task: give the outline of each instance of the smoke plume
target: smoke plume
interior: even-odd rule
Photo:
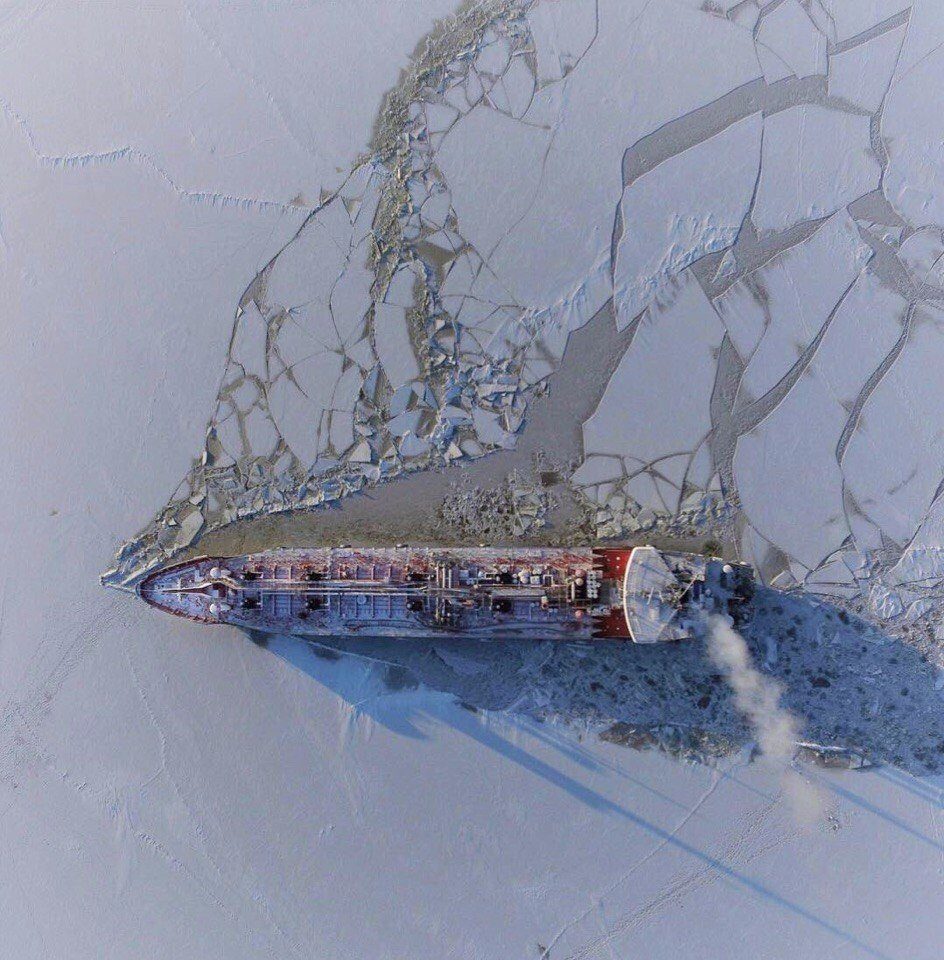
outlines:
[[[801,776],[791,766],[801,728],[799,720],[780,704],[782,689],[778,683],[755,668],[748,646],[742,636],[732,628],[726,618],[712,615],[708,622],[707,646],[709,658],[723,673],[734,694],[736,708],[744,715],[754,735],[761,754],[780,774],[782,790],[796,817],[803,822],[813,822],[824,814],[824,799],[820,791]]]

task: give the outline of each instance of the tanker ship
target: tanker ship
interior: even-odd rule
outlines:
[[[662,551],[650,546],[618,548],[444,548],[403,546],[392,548],[281,549],[232,558],[202,557],[155,571],[138,583],[137,592],[146,602],[162,610],[204,624],[229,624],[247,630],[318,637],[360,636],[402,638],[458,637],[487,639],[577,640],[610,639],[650,644],[699,636],[709,613],[723,614],[740,624],[749,616],[754,577],[749,566],[702,555]]]

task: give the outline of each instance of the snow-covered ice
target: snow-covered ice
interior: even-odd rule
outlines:
[[[0,16],[0,273],[3,296],[0,643],[0,887],[4,921],[0,957],[351,958],[873,957],[930,960],[940,955],[942,683],[944,528],[940,370],[944,360],[940,100],[944,19],[932,0],[784,0],[779,3],[617,0],[411,0],[407,3],[84,5],[21,1]],[[826,799],[814,824],[798,824],[776,773],[750,760],[750,735],[701,648],[390,647],[374,640],[327,648],[174,621],[97,582],[117,548],[111,584],[190,552],[382,532],[393,537],[595,539],[718,538],[787,594],[764,589],[747,644],[810,740],[844,744],[885,765],[854,773],[799,767]]]

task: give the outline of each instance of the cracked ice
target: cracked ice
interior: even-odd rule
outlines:
[[[515,447],[536,392],[552,390],[570,335],[604,308],[630,338],[583,431],[583,457],[568,481],[592,514],[596,537],[696,528],[733,537],[768,581],[870,604],[873,615],[914,620],[934,609],[944,576],[941,500],[944,437],[937,425],[939,361],[944,360],[944,197],[939,182],[939,25],[929,13],[896,2],[859,4],[851,0],[654,4],[636,0],[490,0],[467,7],[431,34],[380,106],[370,147],[320,199],[297,233],[248,284],[239,304],[204,449],[164,510],[120,552],[110,581],[128,582],[192,544],[201,534],[241,518],[325,504],[397,476]]]

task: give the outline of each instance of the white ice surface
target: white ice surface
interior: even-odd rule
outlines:
[[[828,90],[831,95],[840,97],[870,112],[877,110],[885,96],[905,34],[905,25],[890,30],[860,44],[830,57]]]
[[[584,446],[586,454],[607,454],[625,457],[627,473],[634,473],[650,462],[661,471],[664,457],[692,454],[710,430],[709,403],[714,377],[716,356],[724,330],[716,313],[695,280],[688,275],[679,287],[667,293],[665,303],[648,308],[637,328],[632,345],[613,374],[598,408],[584,425]]]
[[[624,188],[619,208],[622,232],[613,263],[615,309],[619,329],[627,325],[685,267],[705,254],[731,246],[748,211],[759,170],[763,120],[758,112],[730,125],[727,129],[656,166]]]
[[[375,340],[380,361],[391,385],[394,390],[417,377],[420,371],[409,338],[403,308],[386,304],[377,304],[375,315]]]
[[[943,935],[939,787],[886,771],[824,778],[837,809],[832,826],[798,827],[761,768],[732,766],[725,774],[599,743],[572,732],[473,714],[430,692],[385,692],[368,664],[315,659],[305,647],[278,643],[263,651],[235,632],[202,630],[102,589],[97,578],[117,544],[155,510],[185,473],[216,395],[232,319],[245,285],[297,229],[306,208],[364,146],[382,92],[445,5],[15,5],[0,24],[0,937],[1,960],[725,957],[743,960],[822,960],[825,957],[937,960]],[[626,141],[758,74],[747,53],[750,35],[714,17],[684,33],[677,90],[657,68],[676,21],[650,34],[628,15],[596,69],[600,78],[620,50],[636,72],[596,116],[613,141],[584,144],[587,125],[558,162],[547,205],[564,233],[546,242],[548,257],[536,270],[568,290],[609,239],[608,227],[594,232],[581,204],[612,215],[620,198],[619,158]],[[938,321],[926,312],[906,350],[867,403],[863,421],[900,470],[918,464],[921,495],[895,494],[894,509],[918,522],[939,459],[938,406],[917,389],[940,372]],[[521,242],[506,275],[533,282],[523,265],[546,248]],[[695,4],[673,6],[678,21],[700,24]],[[710,351],[713,333],[691,343],[695,365]],[[572,91],[577,107],[599,98],[599,87]],[[239,327],[248,340],[260,336],[261,318]],[[929,520],[923,544],[940,543]],[[612,24],[624,8],[602,5]]]
[[[39,152],[75,163],[115,162],[107,155],[125,151],[136,162],[158,169],[183,189],[210,195],[287,203],[300,196],[305,204],[317,203],[319,192],[366,147],[378,104],[422,34],[454,9],[453,0],[413,0],[393,5],[377,19],[373,0],[347,0],[342,4],[229,4],[212,2],[123,4],[62,2],[22,4],[0,23],[0,111],[15,111],[30,128]],[[375,29],[360,29],[365,20],[376,24]]]
[[[813,21],[798,0],[785,0],[765,14],[757,31],[758,53],[765,68],[765,77],[769,83],[790,75],[800,77],[826,73],[826,38],[816,27]]]
[[[452,131],[440,161],[447,181],[461,184],[453,199],[464,233],[485,257],[500,240],[489,264],[519,301],[537,308],[571,296],[601,260],[608,259],[614,209],[621,193],[621,161],[626,148],[670,120],[702,106],[757,77],[760,72],[749,36],[726,22],[680,6],[669,19],[651,5],[635,0],[607,0],[600,4],[600,33],[563,90],[553,86],[544,97],[552,135],[536,130],[511,132],[501,118],[475,117],[489,108],[482,105]],[[589,306],[585,321],[600,303]]]
[[[889,144],[889,166],[885,177],[884,192],[896,210],[912,225],[918,227],[928,224],[944,225],[944,208],[941,140],[944,133],[939,78],[944,60],[944,52],[940,45],[944,40],[944,11],[938,5],[924,5],[915,12],[915,23],[905,39],[896,73],[887,95],[882,130]]]
[[[886,20],[909,9],[908,0],[823,0],[822,5],[830,16],[835,27],[835,40],[844,41],[865,32]],[[931,5],[921,3],[921,7]]]
[[[830,215],[845,204],[879,186],[880,166],[870,147],[870,122],[868,116],[854,116],[813,104],[793,107],[767,118],[765,123],[761,174],[753,219],[759,230],[782,230],[798,222]]]
[[[861,242],[854,223],[846,214],[837,214],[824,223],[805,243],[788,249],[730,288],[718,299],[717,306],[735,347],[747,366],[741,386],[754,398],[762,396],[784,376],[828,321],[831,313],[845,291],[851,287],[868,256],[868,248]]]
[[[897,362],[878,385],[863,407],[861,425],[846,451],[844,466],[850,488],[865,514],[878,524],[891,540],[906,545],[917,530],[930,507],[940,481],[938,465],[944,455],[944,431],[938,418],[936,398],[920,386],[944,361],[944,315],[923,308],[916,313],[913,331]]]
[[[826,384],[811,370],[765,422],[739,439],[734,467],[742,502],[752,524],[762,536],[812,569],[842,542],[849,532],[843,512],[841,474],[835,455],[836,445],[847,418],[845,412],[833,400]],[[768,495],[771,489],[780,491],[775,501]],[[803,523],[796,523],[797,516],[805,518]]]

